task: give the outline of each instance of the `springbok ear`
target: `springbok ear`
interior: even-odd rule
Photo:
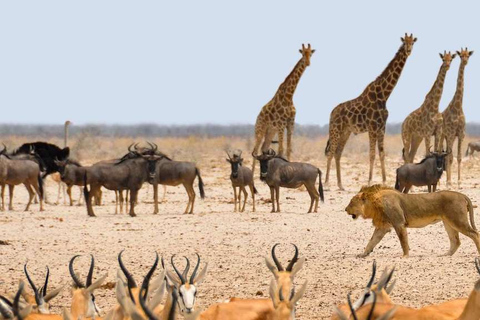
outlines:
[[[116,284],[115,289],[116,287],[115,294],[117,301],[119,304],[123,303],[123,300],[126,296],[126,289],[125,284],[122,279],[118,278],[117,279]]]
[[[157,306],[161,304],[166,288],[166,284],[164,280],[164,278],[162,278],[162,282],[160,285],[160,286],[156,292],[152,290],[154,293],[151,300],[147,303],[148,307],[150,310],[154,310]]]
[[[296,292],[292,299],[290,301],[292,305],[295,305],[298,301],[298,300],[302,298],[306,290],[307,285],[308,281],[306,280],[298,292]]]
[[[271,271],[275,278],[277,278],[278,277],[277,272],[277,268],[272,264],[268,258],[269,257],[265,257],[265,261],[268,269]]]
[[[208,266],[208,262],[207,262],[202,270],[194,280],[193,283],[196,285],[200,285],[203,281],[205,277],[207,270]]]
[[[101,286],[103,282],[104,282],[108,275],[108,273],[105,274],[105,275],[100,278],[95,282],[90,285],[86,290],[90,293],[92,293]]]
[[[62,315],[62,319],[65,320],[72,320],[72,317],[70,312],[64,307],[63,310]]]
[[[386,287],[385,290],[386,291],[389,296],[393,290],[396,283],[396,279],[394,279],[391,284]]]
[[[336,306],[334,306],[334,314],[335,312],[340,319],[341,320],[349,320],[349,318]]]
[[[380,317],[376,319],[381,320],[387,320],[391,318],[392,316],[393,318],[393,316],[396,311],[398,307],[396,306],[392,308],[387,312],[383,315]]]
[[[305,257],[300,257],[292,269],[290,277],[292,278],[300,271],[303,266],[305,262]]]
[[[45,302],[48,302],[54,298],[63,290],[65,286],[63,284],[62,286],[54,290],[49,292],[44,298]]]
[[[276,309],[278,302],[277,292],[278,292],[276,281],[273,278],[270,283],[269,291],[270,297],[272,300],[273,304]]]
[[[167,270],[166,273],[167,280],[171,282],[173,284],[179,286],[182,284],[181,280],[175,275],[174,274]]]

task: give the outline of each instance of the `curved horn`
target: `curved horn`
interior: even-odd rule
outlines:
[[[131,149],[134,144],[133,142],[130,146],[129,144],[128,151],[131,152],[133,151]]]
[[[272,156],[276,156],[276,152],[272,149],[270,149],[270,154],[271,152]]]
[[[143,299],[147,299],[149,284],[151,278],[158,265],[159,259],[158,253],[156,252],[155,251],[156,257],[154,263],[149,271],[145,277],[141,287],[140,293],[141,292],[143,291]],[[142,294],[140,294],[140,299],[142,298]]]
[[[158,149],[158,148],[157,144],[153,143],[154,147],[155,147],[154,150],[155,151],[159,150]]]
[[[252,157],[255,159],[257,159],[257,154],[256,156],[253,150],[252,153]]]
[[[185,284],[185,280],[182,274],[179,272],[174,263],[174,259],[175,255],[174,254],[171,258],[171,263],[173,268],[175,272],[179,278],[182,284]]]
[[[291,244],[293,245],[295,249],[295,253],[293,258],[292,258],[290,262],[286,268],[286,271],[291,272],[294,265],[298,260],[298,248],[295,244]]]
[[[122,255],[124,251],[123,249],[119,254],[118,257],[118,261],[121,269],[127,279],[128,288],[135,288],[138,286],[133,278],[133,277],[127,269],[123,263],[122,259]]]
[[[74,271],[73,264],[75,259],[79,257],[80,257],[80,255],[76,255],[70,260],[69,265],[69,271],[72,278],[75,284],[78,288],[84,288],[85,286],[77,276]]]
[[[0,315],[5,319],[12,319],[14,316],[10,310],[2,303],[0,303]],[[0,296],[0,300],[4,302],[6,304],[10,306],[11,302],[9,300],[2,296]]]
[[[374,260],[372,266],[372,274],[370,279],[369,282],[368,282],[366,287],[369,288],[372,286],[375,278],[376,272],[376,260]]]
[[[13,305],[13,310],[18,319],[22,319],[20,316],[19,303],[20,297],[22,292],[24,288],[24,283],[25,282],[21,281],[19,287],[19,288],[14,298]]]
[[[185,280],[186,281],[190,267],[190,262],[188,258],[184,256],[184,257],[186,260],[186,266],[184,270],[182,275]]]
[[[227,155],[230,160],[232,160],[232,158],[231,158],[229,150],[226,150]]]
[[[376,292],[372,291],[373,299],[372,305],[368,315],[367,319],[372,319],[373,314],[375,307],[377,298],[375,293]]]
[[[86,287],[88,288],[92,284],[92,280],[94,268],[95,260],[94,262],[94,257],[91,253],[91,261],[89,270],[86,281]]]
[[[351,317],[352,315],[354,320],[358,320],[357,316],[355,312],[355,308],[354,310],[351,300],[351,293],[350,292],[347,296],[347,299],[349,307],[351,312]]]
[[[139,143],[135,143],[134,148],[136,150],[138,150],[138,147]]]
[[[275,248],[280,244],[278,243],[272,247],[271,255],[272,253],[272,258],[279,272],[280,271],[284,271],[283,267],[282,266],[277,258],[275,252]]]
[[[190,278],[190,284],[193,284],[199,268],[201,259],[200,258],[199,254],[197,253],[196,252],[197,258],[197,263]]]
[[[42,291],[42,295],[44,298],[47,294],[47,289],[49,278],[50,270],[49,272],[49,268],[50,267],[46,266],[47,272],[46,271],[46,276],[44,284]]]
[[[40,297],[38,290],[31,278],[28,272],[27,266],[27,262],[24,266],[24,272],[28,281],[34,292],[35,300],[38,306],[41,304]]]
[[[2,143],[4,147],[4,148],[1,152],[0,150],[0,154],[2,154],[6,153],[7,149],[6,145],[3,143]]]

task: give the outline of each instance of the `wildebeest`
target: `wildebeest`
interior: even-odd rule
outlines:
[[[238,209],[240,212],[244,212],[248,194],[245,187],[248,186],[252,195],[253,208],[252,211],[255,212],[255,194],[258,193],[254,185],[253,175],[252,171],[248,168],[243,166],[243,159],[241,156],[241,151],[238,152],[240,154],[234,153],[232,158],[227,150],[228,159],[225,160],[231,164],[231,171],[230,180],[231,180],[234,193],[234,211],[237,212],[237,200],[238,202]],[[244,197],[243,208],[241,205],[241,195],[243,191]],[[237,186],[239,190],[237,199]]]
[[[168,157],[162,154],[159,159],[156,164],[155,176],[149,181],[153,186],[154,190],[154,214],[158,214],[158,184],[170,186],[177,186],[182,184],[186,190],[189,198],[187,206],[184,213],[193,214],[194,204],[196,195],[193,186],[195,178],[198,177],[198,185],[201,198],[205,199],[204,184],[200,172],[193,162],[175,161]]]
[[[41,175],[40,165],[36,161],[31,159],[27,156],[19,156],[17,159],[6,154],[6,147],[5,147],[0,153],[0,173],[1,195],[2,199],[1,210],[4,211],[4,197],[5,185],[9,185],[9,210],[13,210],[13,193],[15,185],[24,184],[29,194],[29,199],[25,210],[27,212],[36,192],[39,196],[40,200],[40,211],[43,211],[43,182]]]
[[[477,142],[472,142],[468,143],[468,145],[466,151],[465,156],[469,156],[467,155],[473,156],[473,154],[475,151],[480,152],[480,141],[475,141]]]
[[[280,187],[291,188],[300,188],[303,184],[306,188],[311,198],[311,204],[308,213],[311,213],[315,202],[315,206],[314,211],[317,212],[319,199],[324,203],[324,197],[322,181],[321,177],[322,173],[320,169],[310,164],[298,162],[290,162],[282,157],[276,155],[274,150],[270,149],[259,156],[252,154],[256,159],[260,161],[260,179],[266,183],[270,188],[272,207],[272,212],[280,212],[279,199],[279,193]],[[318,174],[319,180],[319,187],[317,192],[315,185]],[[276,209],[275,211],[275,200],[276,198]]]
[[[137,155],[136,157],[123,159],[115,163],[103,163],[92,165],[86,172],[84,177],[85,181],[84,193],[87,209],[88,216],[95,216],[92,206],[92,196],[98,192],[102,186],[107,189],[117,191],[126,190],[130,191],[130,216],[136,216],[134,209],[138,193],[144,182],[151,180],[155,177],[156,163],[162,157],[156,156],[151,156]],[[87,189],[90,184],[90,190]]]
[[[436,192],[437,184],[446,168],[446,156],[450,153],[442,152],[440,153],[432,152],[419,163],[415,164],[408,163],[403,165],[396,170],[396,178],[395,189],[407,194],[412,186],[428,186],[428,192],[432,192],[432,185],[433,187],[433,192]]]

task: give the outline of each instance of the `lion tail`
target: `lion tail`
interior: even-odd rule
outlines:
[[[476,232],[477,230],[477,229],[475,225],[474,216],[473,205],[469,197],[465,196],[465,198],[467,201],[467,206],[469,213],[471,226]]]

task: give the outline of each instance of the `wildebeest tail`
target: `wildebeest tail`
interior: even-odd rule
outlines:
[[[253,190],[254,194],[258,194],[258,192],[255,186],[253,186]]]
[[[465,157],[469,156],[468,155],[469,149],[470,149],[470,145],[468,145],[466,150]]]
[[[43,198],[44,193],[43,182],[42,176],[40,172],[37,178],[38,179],[39,191],[39,197],[42,198]]]
[[[204,184],[202,179],[198,168],[195,168],[196,172],[196,176],[198,177],[199,183],[198,185],[200,193],[201,198],[204,199],[205,197]]]
[[[402,158],[405,162],[406,159],[405,158],[405,148],[402,148]]]
[[[477,230],[474,220],[474,216],[473,205],[469,197],[465,196],[465,198],[467,202],[467,208],[469,212],[471,226],[476,232]]]
[[[322,181],[322,173],[320,169],[316,169],[318,170],[319,180],[319,187],[318,191],[320,196],[321,201],[324,202],[324,193]]]
[[[327,144],[325,150],[325,157],[327,154],[330,150],[330,139],[328,139]]]
[[[399,179],[398,174],[398,168],[396,171],[396,176],[395,189],[400,191]]]
[[[85,170],[84,179],[84,188],[83,193],[84,191],[84,197],[87,204],[88,204],[89,193],[90,193],[87,187],[87,173]]]

